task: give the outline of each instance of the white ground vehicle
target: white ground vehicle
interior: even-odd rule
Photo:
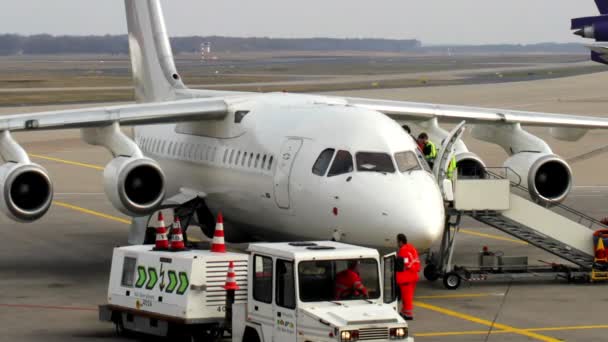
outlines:
[[[377,341],[400,340],[410,341],[407,323],[398,315],[394,274],[394,255],[385,256],[381,261],[377,250],[334,242],[262,243],[250,244],[249,253],[213,253],[204,249],[177,253],[153,251],[150,245],[115,248],[114,252],[107,304],[100,306],[100,319],[114,322],[119,330],[130,330],[162,336],[177,336],[203,340],[213,337],[219,337],[230,324],[225,324],[226,294],[223,288],[229,262],[234,261],[237,282],[241,288],[235,292],[235,303],[228,309],[232,311],[231,329],[232,341],[258,342],[271,341]],[[368,292],[368,297],[335,298],[336,276],[354,262],[357,266],[361,279]]]

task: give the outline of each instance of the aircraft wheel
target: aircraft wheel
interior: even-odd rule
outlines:
[[[460,275],[455,272],[450,272],[445,275],[443,279],[443,283],[446,289],[451,290],[455,290],[460,287],[462,279],[461,279]]]
[[[430,263],[425,266],[423,273],[424,276],[428,281],[433,282],[439,279],[439,274],[437,270],[437,266],[434,264]]]

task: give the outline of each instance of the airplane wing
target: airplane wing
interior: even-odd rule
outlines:
[[[228,108],[223,98],[206,98],[202,99],[183,100],[158,103],[130,104],[100,107],[12,115],[0,116],[0,131],[46,130],[53,129],[80,128],[106,126],[116,122],[122,125],[141,125],[184,121],[215,120],[223,119],[228,114]]]
[[[586,47],[589,48],[591,52],[591,60],[595,61],[596,62],[604,64],[608,64],[608,46],[598,45],[590,45]]]
[[[381,112],[396,120],[405,121],[422,121],[434,118],[444,122],[452,122],[456,123],[465,120],[469,123],[509,124],[519,123],[523,125],[549,127],[558,127],[578,129],[608,129],[608,118],[561,114],[519,111],[513,110],[437,104],[368,99],[362,98],[345,98],[348,104],[355,107],[364,108]]]

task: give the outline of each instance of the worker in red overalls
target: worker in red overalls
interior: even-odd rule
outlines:
[[[336,300],[357,298],[362,297],[368,298],[368,292],[361,280],[358,270],[358,260],[352,260],[348,262],[348,268],[336,274],[335,298]]]
[[[413,299],[417,281],[419,280],[420,262],[418,253],[415,247],[407,242],[407,237],[403,234],[398,234],[397,238],[398,250],[397,256],[403,259],[404,267],[404,271],[396,273],[396,277],[397,285],[400,287],[402,304],[401,316],[406,320],[413,320]]]

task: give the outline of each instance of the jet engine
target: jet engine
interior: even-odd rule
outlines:
[[[40,218],[47,212],[51,205],[53,197],[53,186],[46,170],[39,165],[31,163],[18,163],[10,162],[0,166],[0,184],[2,193],[2,197],[0,201],[0,207],[5,214],[12,219],[18,222],[31,222]]]
[[[459,153],[457,152],[455,156],[457,162],[458,168],[458,174],[459,178],[483,178],[485,166],[485,164],[479,156],[474,153],[470,152],[465,152]]]
[[[165,195],[165,176],[158,163],[151,159],[145,158],[117,157],[110,162],[106,167],[104,171],[104,188],[107,196],[115,207],[124,214],[131,216],[144,216],[153,213],[160,205],[164,199]]]
[[[512,155],[503,165],[514,172],[508,172],[509,179],[514,182],[518,182],[522,185],[527,188],[532,199],[538,202],[549,204],[553,204],[562,202],[570,192],[572,185],[572,173],[568,164],[561,158],[553,154],[529,152],[523,152]]]

